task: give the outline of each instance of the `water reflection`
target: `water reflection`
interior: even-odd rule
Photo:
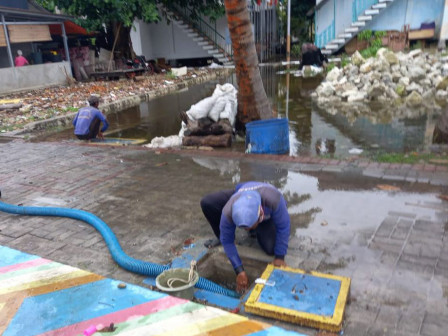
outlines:
[[[373,106],[350,104],[327,105],[319,108],[312,102],[311,95],[320,83],[321,78],[303,78],[293,76],[289,73],[277,74],[282,68],[271,66],[260,67],[265,90],[271,101],[276,116],[289,118],[290,134],[290,155],[318,155],[316,149],[320,147],[320,142],[328,139],[335,147],[334,155],[341,157],[348,156],[350,148],[361,148],[365,151],[405,152],[422,151],[428,148],[430,144],[437,114],[431,107],[412,110],[405,107],[398,108],[392,104],[380,108]],[[126,138],[145,138],[148,142],[157,136],[166,136],[178,134],[180,127],[179,111],[186,110],[202,99],[211,95],[216,85],[230,82],[236,86],[236,79],[234,75],[229,77],[201,84],[182,91],[142,103],[137,107],[108,115],[111,125],[108,136]],[[71,129],[46,138],[50,140],[74,139]],[[244,151],[244,145],[236,144],[232,150]]]

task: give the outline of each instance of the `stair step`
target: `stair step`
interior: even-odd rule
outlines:
[[[358,17],[358,21],[368,21],[372,20],[372,16],[368,15],[363,15]]]
[[[340,44],[345,43],[345,39],[335,39],[330,42],[333,44]]]
[[[379,3],[383,3],[392,2],[395,0],[379,0]]]
[[[320,51],[322,52],[322,53],[326,55],[330,55],[334,52],[331,50],[324,49]]]
[[[200,46],[205,46],[210,45],[210,43],[206,41],[199,41],[197,44]]]
[[[379,9],[369,9],[365,11],[365,15],[374,15],[379,14]]]
[[[207,45],[202,46],[204,50],[210,50],[214,48],[214,46],[212,45],[207,44]]]
[[[198,42],[205,41],[204,37],[197,37],[193,38],[193,41]]]
[[[213,50],[208,50],[208,53],[211,54],[215,54],[219,53],[219,50],[217,49],[211,49]]]
[[[187,24],[180,23],[179,25],[178,23],[178,27],[182,29],[188,29],[189,27],[189,25]]]
[[[382,9],[387,7],[387,4],[385,3],[380,3],[373,5],[372,8],[375,9]]]
[[[195,30],[190,28],[186,29],[183,29],[183,31],[189,34],[191,33],[195,33]]]
[[[340,48],[338,44],[329,44],[325,46],[326,49],[335,50],[339,49]]]
[[[187,36],[190,37],[194,37],[192,38],[196,37],[199,37],[199,34],[195,33],[188,33]]]
[[[217,59],[221,62],[224,63],[224,64],[229,62],[229,59],[225,57],[221,57]]]
[[[355,33],[359,31],[359,28],[357,27],[349,27],[351,28],[347,28],[346,27],[345,32],[350,33]]]
[[[213,57],[218,58],[218,59],[224,57],[224,54],[220,53],[216,54],[214,54]]]
[[[358,21],[351,24],[353,25],[351,26],[356,27],[365,26],[365,22],[363,21]]]
[[[341,38],[345,38],[343,39],[347,38],[351,38],[352,36],[352,34],[350,33],[341,33],[343,34],[339,34],[338,37]]]

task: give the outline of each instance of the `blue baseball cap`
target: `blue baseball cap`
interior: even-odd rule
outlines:
[[[258,219],[259,215],[259,208],[261,204],[261,195],[256,191],[250,190],[241,192],[239,197],[232,206],[232,218],[234,223],[239,227],[252,227]]]

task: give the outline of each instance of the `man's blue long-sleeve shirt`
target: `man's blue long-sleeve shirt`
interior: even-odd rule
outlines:
[[[274,250],[275,257],[284,257],[287,253],[290,230],[290,218],[287,209],[287,205],[285,199],[278,189],[271,185],[266,183],[256,182],[245,182],[237,185],[234,193],[224,207],[222,213],[220,223],[220,239],[227,256],[235,270],[243,265],[242,264],[235,245],[235,232],[236,226],[232,219],[232,206],[239,197],[239,191],[254,190],[260,193],[261,199],[261,203],[264,213],[264,220],[272,219],[276,229],[276,238]]]
[[[74,135],[85,135],[89,133],[90,129],[90,125],[93,121],[96,118],[100,119],[103,124],[101,131],[102,132],[106,131],[109,125],[105,117],[101,112],[101,111],[96,108],[92,106],[84,107],[79,110],[73,121],[75,128]]]

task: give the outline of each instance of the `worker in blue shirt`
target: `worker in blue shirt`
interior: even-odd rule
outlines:
[[[201,200],[201,207],[204,214],[218,239],[213,239],[206,242],[208,248],[221,244],[237,275],[236,279],[237,289],[240,293],[244,292],[249,286],[248,278],[235,245],[235,231],[237,227],[242,228],[256,235],[259,245],[266,254],[274,256],[273,265],[279,267],[286,266],[284,259],[287,253],[290,230],[290,220],[285,199],[279,190],[268,183],[256,182],[239,183],[234,190],[224,190],[207,195]]]
[[[98,108],[99,104],[99,97],[95,95],[91,95],[88,100],[90,106],[81,108],[78,112],[73,121],[73,124],[75,128],[74,133],[78,139],[83,140],[88,140],[93,139],[98,137],[103,139],[103,132],[106,131],[109,125],[106,118]],[[100,131],[100,125],[102,121],[103,126]]]

